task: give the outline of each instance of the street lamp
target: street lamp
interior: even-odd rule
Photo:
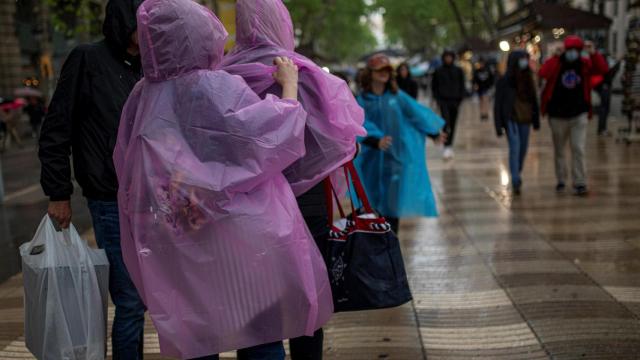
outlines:
[[[510,45],[508,41],[501,41],[499,44],[500,49],[504,52],[506,52],[510,51]]]

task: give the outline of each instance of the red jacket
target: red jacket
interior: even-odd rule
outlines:
[[[604,57],[600,54],[596,52],[589,58],[580,58],[583,64],[582,69],[582,81],[584,89],[584,94],[586,101],[589,106],[589,115],[591,116],[592,112],[591,105],[592,77],[608,73],[608,65]],[[552,97],[555,86],[561,71],[561,57],[555,56],[546,60],[539,72],[539,76],[547,81],[542,93],[541,106],[542,115],[547,113],[547,106]]]

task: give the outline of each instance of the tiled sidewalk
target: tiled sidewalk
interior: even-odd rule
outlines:
[[[402,223],[401,240],[415,300],[397,309],[336,315],[326,330],[325,359],[397,359],[401,360],[434,359],[640,359],[640,199],[640,164],[638,147],[618,145],[611,139],[597,139],[589,133],[589,172],[592,194],[586,198],[555,194],[550,136],[545,129],[533,135],[531,150],[524,176],[525,184],[522,197],[514,199],[506,190],[506,140],[494,138],[492,125],[475,119],[472,104],[467,104],[461,122],[456,159],[448,164],[439,160],[437,150],[430,148],[429,166],[441,213],[439,219],[413,219]],[[21,342],[22,322],[21,278],[17,276],[0,285],[0,359],[30,359]],[[149,321],[146,340],[148,359],[160,359],[157,338]]]

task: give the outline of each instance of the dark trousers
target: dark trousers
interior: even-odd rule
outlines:
[[[144,316],[146,309],[135,287],[125,266],[121,250],[120,237],[119,215],[117,202],[111,202],[88,200],[88,204],[92,219],[97,243],[100,248],[105,250],[110,265],[109,272],[109,290],[112,301],[115,305],[115,315],[112,332],[113,360],[134,360],[143,358],[143,340]]]
[[[321,360],[323,356],[323,345],[324,335],[322,329],[318,329],[311,338],[306,336],[290,339],[290,351],[292,360]],[[306,223],[326,263],[326,248],[329,229],[327,215],[323,216],[308,216],[304,217]]]
[[[608,117],[610,112],[611,92],[609,88],[604,85],[598,92],[600,96],[601,102],[598,108],[598,133],[604,133],[607,129],[607,125]]]
[[[507,136],[509,147],[509,163],[513,187],[519,187],[522,183],[521,174],[528,149],[530,129],[531,125],[529,124],[518,123],[513,121],[508,121],[507,126]]]
[[[285,351],[282,341],[266,344],[265,344],[243,349],[237,350],[237,360],[281,360],[285,359]],[[192,360],[218,360],[220,355],[211,355],[209,356],[202,357]]]
[[[447,141],[445,142],[445,146],[453,146],[456,126],[459,110],[460,105],[460,101],[456,100],[438,100],[438,103],[442,117],[446,122],[445,128],[444,130],[447,135]]]

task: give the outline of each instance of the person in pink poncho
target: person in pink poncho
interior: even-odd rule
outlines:
[[[161,351],[164,355],[182,358],[204,357],[216,359],[219,352],[254,347],[238,353],[241,359],[284,359],[281,340],[312,334],[330,318],[333,308],[329,282],[324,262],[307,229],[290,186],[282,171],[304,155],[304,131],[307,114],[296,99],[297,71],[290,59],[276,58],[277,67],[270,74],[281,87],[281,97],[269,95],[262,99],[240,78],[219,69],[227,34],[218,19],[207,9],[190,0],[146,0],[138,10],[138,35],[145,78],[136,85],[124,107],[114,157],[119,184],[118,198],[121,218],[122,247],[125,263],[158,331]]]
[[[270,66],[274,56],[289,56],[300,69],[299,93],[300,101],[308,114],[305,133],[306,155],[287,168],[284,173],[292,187],[305,220],[320,250],[324,253],[328,230],[327,210],[322,181],[345,163],[353,159],[356,149],[356,137],[365,135],[363,109],[359,106],[347,84],[341,79],[326,72],[310,60],[294,52],[294,30],[289,12],[281,0],[238,0],[236,6],[236,46],[223,60],[221,68],[230,73],[242,76],[251,88],[263,98],[269,94],[279,94],[281,89],[270,75]],[[293,360],[317,360],[322,358],[323,334],[319,329],[313,337],[296,338],[290,341],[291,356]]]

